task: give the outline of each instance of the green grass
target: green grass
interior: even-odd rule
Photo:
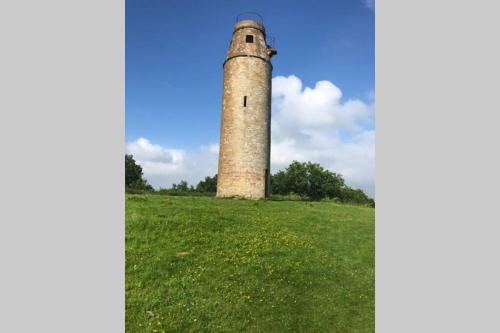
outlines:
[[[256,201],[221,199],[210,197],[178,197],[154,195],[126,195],[126,332],[374,332],[374,209],[324,202]],[[176,256],[180,252],[189,252],[184,256]]]

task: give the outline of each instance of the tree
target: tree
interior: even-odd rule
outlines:
[[[349,203],[362,204],[367,205],[371,207],[375,207],[375,203],[373,199],[369,198],[361,189],[353,189],[349,187],[345,186],[347,187],[342,188],[341,194],[340,199],[341,197],[342,202]]]
[[[199,182],[197,186],[196,185],[196,190],[197,192],[206,193],[215,193],[217,190],[217,173],[216,175],[212,177],[208,176],[203,180]]]
[[[125,158],[125,184],[126,188],[129,188],[145,190],[153,190],[152,186],[148,184],[146,180],[142,178],[143,172],[141,166],[137,164],[132,155],[127,155],[126,153]]]
[[[178,184],[175,184],[175,182],[172,186],[172,190],[175,192],[179,192],[183,193],[185,192],[189,192],[190,189],[188,184],[187,181],[183,180]]]
[[[286,183],[285,183],[289,193],[295,193],[301,196],[307,196],[310,187],[306,167],[306,163],[300,163],[297,161],[293,161],[285,170],[286,178],[285,176]]]
[[[288,187],[287,179],[287,175],[284,171],[280,171],[270,177],[272,193],[277,194],[285,195],[290,193],[291,192]]]
[[[134,185],[141,181],[143,173],[142,168],[141,166],[137,164],[132,155],[125,155],[125,185],[128,187],[135,187],[132,185]]]
[[[332,198],[340,198],[341,196],[341,190],[346,186],[343,177],[339,174],[330,172],[329,170],[325,170],[325,177],[324,181],[322,185],[323,189],[324,189],[325,197]]]
[[[316,200],[328,197],[332,198],[340,196],[340,190],[344,184],[343,178],[339,175],[323,168],[322,166],[316,163],[308,162],[301,163],[297,161],[293,161],[284,171],[280,171],[271,177],[271,184],[273,193],[280,194],[287,194],[294,193],[303,197],[307,197],[311,199]]]
[[[353,189],[346,185],[343,178],[340,174],[334,173],[324,168],[318,163],[293,161],[286,169],[271,176],[271,184],[273,193],[278,194],[286,195],[294,193],[299,195],[303,198],[315,200],[319,200],[327,198],[331,199],[336,198],[343,202],[367,205],[374,207],[375,203],[373,199],[369,198],[361,189]]]

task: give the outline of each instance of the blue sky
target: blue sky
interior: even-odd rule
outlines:
[[[240,12],[253,11],[262,15],[267,34],[276,38],[277,56],[273,57],[273,78],[284,78],[273,83],[273,127],[277,134],[273,136],[272,162],[274,171],[281,168],[292,158],[314,159],[337,172],[344,173],[349,184],[350,174],[367,172],[344,165],[346,160],[354,160],[347,152],[361,147],[351,145],[365,135],[363,148],[375,149],[371,138],[366,142],[366,134],[373,134],[374,117],[373,108],[374,74],[374,15],[373,2],[362,0],[303,1],[203,1],[126,0],[126,134],[127,150],[138,156],[146,177],[155,187],[167,186],[183,178],[194,183],[204,173],[210,174],[216,170],[216,153],[219,134],[222,85],[222,66],[236,17]],[[324,97],[323,106],[316,110],[305,104],[302,94],[308,92],[306,87]],[[360,187],[373,194],[373,180],[358,174],[351,182],[352,186]],[[338,149],[321,149],[312,155],[304,154],[320,138],[332,141],[330,146]],[[321,128],[314,122],[299,127],[302,118],[310,116],[332,125]],[[359,149],[356,163],[365,164],[373,161],[364,161]],[[326,85],[316,86],[320,81],[328,81],[334,89]],[[335,88],[341,91],[341,97],[336,95]]]

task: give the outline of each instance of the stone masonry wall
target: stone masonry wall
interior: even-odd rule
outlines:
[[[265,42],[265,33],[263,27],[252,21],[241,21],[236,26],[224,66],[224,75],[221,132],[219,158],[217,193],[217,197],[243,197],[253,199],[261,199],[266,197],[266,187],[269,192],[270,146],[271,86],[272,67],[269,61],[269,52]],[[246,35],[254,35],[254,43],[245,43]]]

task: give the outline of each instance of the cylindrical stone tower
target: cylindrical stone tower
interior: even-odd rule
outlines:
[[[277,53],[274,47],[267,44],[265,30],[261,22],[250,20],[244,20],[236,23],[227,55],[223,65],[224,73],[220,144],[217,184],[217,197],[240,197],[252,199],[262,199],[268,197],[270,193],[270,149],[271,93],[272,66],[270,61],[271,57]]]

